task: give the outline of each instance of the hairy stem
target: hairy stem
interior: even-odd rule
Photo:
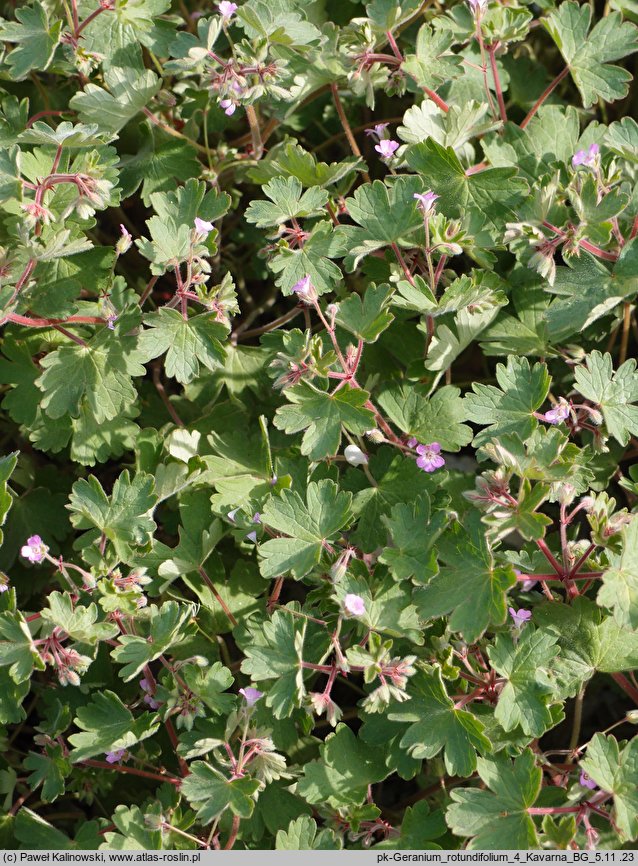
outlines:
[[[534,104],[520,125],[523,130],[535,115],[539,109],[554,90],[567,75],[569,72],[569,68],[565,67],[543,92],[536,102]]]
[[[331,85],[331,91],[335,108],[345,134],[352,152],[357,157],[362,158],[362,155],[352,131],[339,96],[338,85],[334,81]],[[363,177],[366,182],[370,182],[370,177],[367,172],[363,172]]]
[[[488,46],[488,54],[498,102],[501,120],[505,123],[507,122],[507,114],[499,75],[495,55],[498,44]]]

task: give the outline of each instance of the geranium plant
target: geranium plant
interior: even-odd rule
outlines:
[[[630,85],[638,42],[635,2],[610,0],[603,9],[572,0],[435,2],[416,0],[221,0],[31,0],[2,5],[0,73],[0,291],[2,414],[0,597],[1,840],[5,848],[68,849],[550,849],[632,847],[638,837],[638,470],[638,324],[638,127]]]

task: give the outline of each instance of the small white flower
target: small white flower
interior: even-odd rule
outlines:
[[[368,457],[357,445],[351,444],[344,449],[344,455],[348,463],[354,466],[364,465],[368,463]]]

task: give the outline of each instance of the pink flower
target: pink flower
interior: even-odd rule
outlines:
[[[509,612],[514,622],[514,624],[517,628],[521,628],[523,624],[527,622],[531,619],[532,615],[531,611],[524,609],[519,609],[517,612],[514,608],[510,607]]]
[[[292,287],[291,292],[295,294],[303,301],[307,303],[313,303],[317,298],[316,290],[312,283],[310,275],[306,275],[301,279]]]
[[[251,531],[246,535],[246,539],[251,541],[255,544],[257,544],[257,532],[255,531]]]
[[[581,771],[579,781],[580,785],[591,790],[595,789],[598,785],[583,771]]]
[[[202,219],[196,216],[194,223],[194,227],[198,235],[202,235],[203,237],[207,237],[214,227],[213,223]]]
[[[141,679],[139,684],[141,689],[145,692],[144,698],[143,699],[146,704],[153,709],[157,709],[160,707],[160,703],[153,697],[151,683],[145,678]]]
[[[110,751],[105,754],[105,758],[106,762],[110,764],[119,763],[128,758],[128,754],[125,749],[117,749],[119,750]]]
[[[344,603],[345,610],[350,614],[354,616],[362,616],[366,612],[364,600],[358,595],[350,593],[345,596]]]
[[[599,147],[596,143],[592,143],[587,150],[579,150],[572,158],[572,167],[575,168],[580,165],[584,165],[588,167],[593,166],[600,151]]]
[[[375,125],[371,128],[365,130],[365,134],[369,136],[373,136],[378,139],[382,139],[385,135],[385,131],[389,125],[389,123],[380,123]]]
[[[1,594],[9,590],[9,579],[6,574],[0,571],[0,594]]]
[[[561,398],[556,406],[544,413],[543,417],[545,421],[551,424],[557,424],[566,421],[570,414],[570,407],[567,401]]]
[[[429,190],[424,193],[415,193],[414,197],[417,201],[417,205],[424,215],[428,215],[432,213],[435,207],[435,203],[439,196],[430,190]]]
[[[393,157],[400,145],[397,141],[390,139],[383,139],[375,146],[375,150],[385,159],[389,159]]]
[[[416,450],[419,455],[416,461],[418,467],[427,472],[432,472],[444,466],[446,460],[440,455],[441,447],[437,441],[428,445],[417,445]]]
[[[228,98],[220,100],[219,105],[224,111],[227,116],[232,116],[235,112],[237,107],[233,100]]]
[[[127,252],[130,248],[132,244],[132,236],[122,223],[119,227],[120,229],[121,235],[116,244],[116,251],[119,256]]]
[[[219,13],[226,22],[231,18],[238,8],[237,4],[228,0],[221,0],[217,7]]]
[[[475,16],[480,16],[487,8],[488,0],[468,0],[470,6],[472,11]]]
[[[418,443],[418,440],[414,437],[412,437],[407,440],[407,446],[410,448],[415,448]]]
[[[48,548],[42,541],[39,535],[35,535],[27,538],[27,544],[21,547],[20,555],[33,563],[39,563],[45,558]]]
[[[252,687],[240,688],[239,692],[244,698],[248,707],[252,707],[263,695],[264,693]]]

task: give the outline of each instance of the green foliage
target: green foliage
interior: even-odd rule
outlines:
[[[540,791],[542,770],[534,766],[534,756],[530,750],[526,750],[513,762],[501,755],[491,758],[480,758],[478,762],[479,776],[488,788],[482,790],[467,788],[454,790],[451,794],[452,803],[448,809],[446,818],[451,829],[456,834],[471,837],[468,848],[473,849],[504,850],[517,850],[536,849],[539,845],[535,824],[527,809],[533,806]]]
[[[606,737],[602,734],[596,734],[589,745],[586,756],[582,763],[584,771],[605,791],[613,794],[614,817],[622,839],[635,839],[638,834],[638,754],[635,739],[620,751],[617,740],[612,736]]]
[[[543,23],[556,43],[580,92],[584,107],[589,107],[600,97],[609,103],[626,95],[631,77],[627,71],[610,63],[638,51],[638,40],[636,29],[629,23],[622,23],[621,13],[615,12],[599,22],[590,33],[591,9],[568,0],[551,13]]]
[[[594,351],[585,360],[585,364],[577,369],[575,375],[577,389],[585,398],[590,400],[600,408],[608,433],[623,445],[628,443],[630,435],[638,432],[638,407],[630,405],[638,400],[638,376],[634,359],[625,362],[614,373],[611,355]]]
[[[411,681],[412,690],[409,702],[389,710],[388,718],[394,721],[411,722],[401,740],[401,746],[406,748],[414,758],[431,759],[443,749],[446,771],[452,775],[470,776],[477,768],[477,751],[489,753],[491,744],[483,732],[484,728],[480,721],[469,712],[455,708],[454,703],[448,696],[439,669],[419,674]]]
[[[437,575],[422,589],[416,591],[415,598],[420,614],[427,619],[449,614],[449,627],[462,633],[467,642],[474,643],[490,624],[504,623],[506,612],[506,591],[516,583],[511,568],[496,565],[479,516],[472,513],[464,525],[455,522],[452,529],[439,540],[437,547],[442,564]],[[463,574],[463,581],[457,578]]]
[[[316,460],[336,453],[341,442],[343,428],[355,434],[362,434],[374,426],[374,415],[366,406],[370,395],[366,391],[346,385],[335,393],[331,394],[318,390],[307,382],[286,390],[286,395],[291,404],[278,408],[275,418],[275,426],[289,434],[293,434],[305,430],[300,450],[311,459]]]
[[[204,825],[208,824],[228,809],[236,816],[245,818],[250,817],[254,808],[254,795],[259,787],[259,782],[249,777],[240,778],[229,781],[223,774],[205,762],[197,761],[191,765],[191,773],[182,784],[182,791],[189,802],[196,808],[198,818]]]
[[[75,722],[81,733],[73,734],[68,738],[73,747],[69,757],[75,764],[99,754],[120,749],[126,749],[154,734],[160,725],[159,720],[155,714],[147,712],[135,717],[112,691],[103,691],[95,695],[91,702],[78,709]]]
[[[419,0],[244,0],[212,4],[197,0],[28,0],[2,4],[0,62],[0,639],[1,841],[7,851],[327,851],[496,850],[629,850],[638,838],[636,715],[638,652],[638,330],[638,128],[631,86],[638,36],[636,0],[596,4],[562,0],[425,4]]]
[[[260,568],[264,577],[277,576],[289,572],[298,579],[306,575],[319,561],[327,543],[350,521],[351,494],[338,490],[337,485],[329,479],[314,483],[308,485],[305,503],[295,491],[283,490],[280,496],[270,500],[261,518],[267,526],[287,536],[271,539],[260,546],[261,563]]]
[[[167,375],[176,378],[181,384],[187,384],[200,374],[200,364],[210,370],[214,370],[224,364],[225,357],[224,348],[220,340],[226,336],[226,329],[220,324],[214,321],[205,313],[185,319],[176,310],[162,309],[156,313],[150,314],[145,318],[145,323],[148,327],[141,336],[138,345],[141,361],[146,362],[166,353],[164,367]]]
[[[496,379],[499,386],[477,384],[473,385],[473,394],[468,394],[465,399],[466,410],[470,420],[483,426],[488,425],[474,440],[474,445],[479,445],[493,438],[511,433],[515,433],[525,439],[529,437],[537,426],[533,413],[542,405],[547,395],[550,383],[546,368],[541,364],[530,365],[527,358],[509,357],[506,367],[499,363],[496,369]]]

